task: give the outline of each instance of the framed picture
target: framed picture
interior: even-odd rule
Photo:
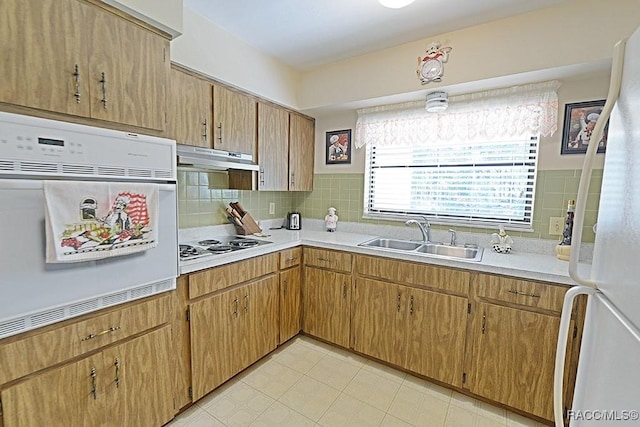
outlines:
[[[591,142],[591,134],[605,104],[605,100],[594,101],[566,104],[565,108],[564,125],[561,146],[561,154],[575,154],[586,153],[588,146]],[[608,129],[608,121],[605,126],[602,139],[598,143],[598,153],[604,153],[606,148]]]
[[[351,129],[347,130],[342,130],[326,132],[326,164],[351,164]]]

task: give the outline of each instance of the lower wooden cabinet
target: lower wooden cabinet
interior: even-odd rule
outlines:
[[[279,272],[280,292],[280,314],[279,343],[281,344],[287,341],[299,333],[301,329],[301,294],[302,272],[301,267],[299,266]]]
[[[303,286],[303,329],[305,333],[314,336],[343,347],[349,347],[351,291],[351,275],[313,267],[305,266]]]
[[[476,306],[474,316],[468,388],[473,393],[549,420],[553,419],[553,381],[556,346],[560,317],[487,303],[481,303]]]
[[[355,282],[353,296],[352,339],[354,350],[448,384],[461,387],[463,375],[463,363],[467,318],[467,298],[439,293],[411,287],[367,279],[358,278]]]
[[[62,426],[99,426],[116,425],[139,426],[161,426],[174,416],[172,393],[173,389],[173,376],[170,363],[171,327],[168,325],[90,356],[31,377],[1,391],[4,427],[49,425]]]
[[[199,399],[260,358],[276,348],[278,340],[278,280],[276,275],[271,275],[243,286],[222,292],[190,304],[191,371],[193,400]]]

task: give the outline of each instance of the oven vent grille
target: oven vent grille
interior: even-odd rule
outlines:
[[[71,305],[69,311],[70,315],[73,316],[79,315],[87,312],[97,310],[100,306],[99,299],[95,299],[87,301],[77,304]]]
[[[92,166],[76,165],[62,164],[62,173],[65,174],[94,175],[94,169]]]
[[[169,179],[173,179],[171,171],[167,170],[156,170],[155,173],[155,177],[160,178]]]
[[[22,318],[0,324],[0,337],[8,336],[11,335],[22,332],[22,331],[26,330],[26,319]]]
[[[98,166],[97,171],[98,175],[105,176],[116,176],[120,177],[125,176],[126,173],[124,168],[112,167]]]
[[[58,307],[45,311],[0,322],[0,339],[50,324],[71,318],[76,316],[137,299],[175,289],[176,283],[176,278],[171,278],[124,291],[76,302],[74,304]]]
[[[148,169],[138,169],[130,168],[128,172],[129,177],[130,176],[137,177],[141,177],[148,178],[153,177],[153,175],[152,170]]]
[[[59,308],[57,309],[41,313],[31,316],[31,323],[34,327],[37,326],[49,324],[57,321],[62,320],[66,317],[64,308]]]
[[[127,292],[122,292],[118,294],[109,295],[104,297],[104,302],[105,306],[109,306],[113,305],[127,301],[128,297],[128,296]]]
[[[142,286],[144,287],[137,288],[132,290],[131,292],[132,298],[140,298],[145,296],[150,295],[153,293],[153,286]]]
[[[32,162],[23,161],[19,163],[19,170],[24,172],[47,173],[53,174],[58,172],[58,168],[56,163]]]
[[[0,170],[7,171],[11,171],[15,169],[15,166],[13,161],[4,160],[0,160]]]

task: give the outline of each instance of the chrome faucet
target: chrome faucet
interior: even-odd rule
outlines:
[[[423,217],[424,221],[424,223],[420,223],[419,221],[412,219],[409,220],[405,222],[405,225],[408,226],[412,224],[416,224],[419,228],[421,232],[423,240],[424,243],[428,243],[431,241],[430,238],[430,225],[427,219]]]
[[[449,229],[450,237],[450,244],[451,246],[455,246],[456,245],[457,237],[456,231],[453,229]]]

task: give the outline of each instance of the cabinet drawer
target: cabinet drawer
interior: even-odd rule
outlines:
[[[470,276],[469,272],[445,268],[424,264],[400,261],[392,259],[359,255],[356,259],[356,271],[359,275],[389,280],[389,281],[400,284],[419,285],[429,288],[445,290],[464,296],[468,295]]]
[[[280,252],[280,269],[284,269],[295,266],[299,265],[301,261],[302,255],[302,249],[299,247],[286,250]]]
[[[327,250],[312,248],[304,248],[304,264],[310,266],[315,266],[339,271],[350,272],[352,263],[352,255],[344,252]]]
[[[275,272],[278,268],[278,252],[250,259],[210,269],[189,275],[189,297],[191,299],[229,287],[238,284]]]
[[[85,320],[64,322],[63,326],[50,325],[41,332],[36,331],[23,339],[13,339],[5,344],[0,344],[0,384],[4,383],[88,352],[171,321],[171,299],[169,294],[144,302],[132,303],[120,309],[113,309],[103,314],[93,315]]]
[[[478,274],[474,282],[476,294],[480,298],[502,301],[542,309],[561,312],[563,303],[564,296],[568,288],[549,284],[511,278],[494,276],[482,274]]]

